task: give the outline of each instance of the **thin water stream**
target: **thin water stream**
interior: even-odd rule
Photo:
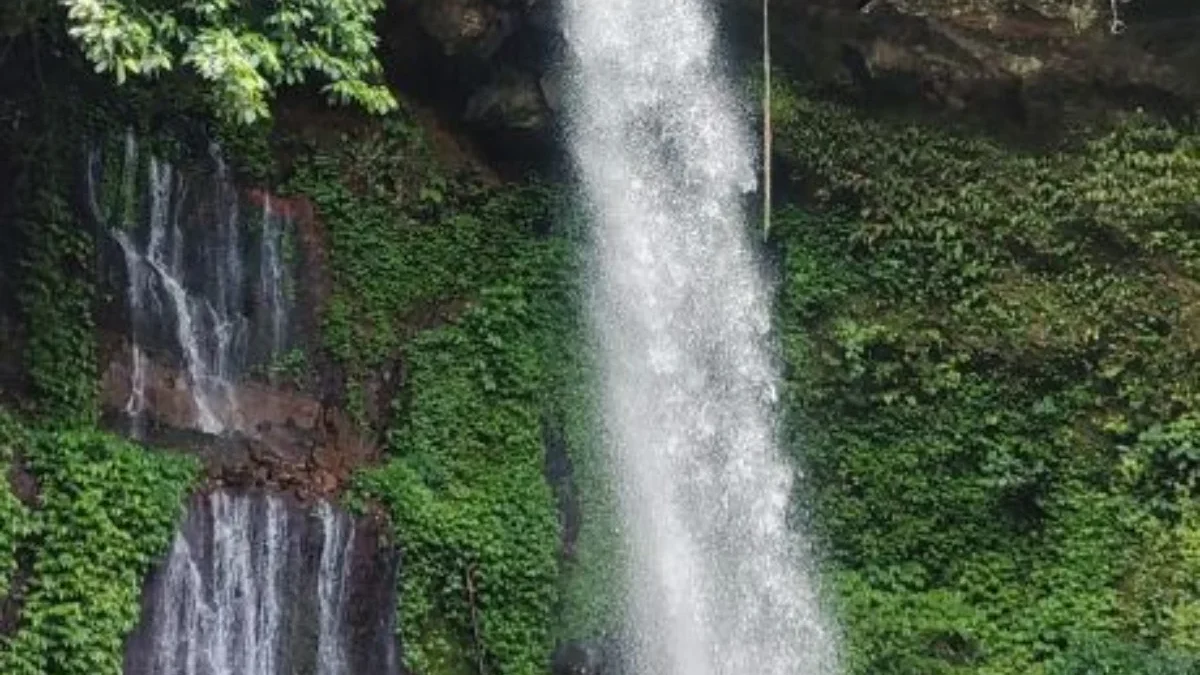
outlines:
[[[193,427],[208,434],[240,430],[237,384],[253,358],[265,363],[279,356],[287,349],[290,271],[284,259],[285,239],[290,223],[265,200],[260,219],[256,224],[242,217],[238,192],[219,148],[210,147],[206,170],[187,172],[167,161],[145,153],[134,134],[128,133],[122,151],[116,213],[107,212],[103,205],[113,203],[112,195],[101,194],[105,183],[103,154],[93,149],[88,166],[89,201],[98,224],[107,228],[122,250],[127,287],[125,293],[130,322],[127,335],[130,348],[130,393],[124,408],[136,437],[142,435],[149,410],[147,392],[151,353],[168,354],[182,367],[193,408]]]

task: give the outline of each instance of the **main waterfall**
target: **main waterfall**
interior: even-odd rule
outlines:
[[[564,26],[572,53],[570,141],[596,230],[593,314],[605,368],[606,417],[630,563],[628,622],[632,635],[627,664],[638,675],[819,675],[838,670],[835,639],[821,612],[817,585],[806,545],[787,520],[793,473],[775,444],[776,377],[769,350],[769,296],[754,262],[741,202],[755,183],[753,146],[738,105],[722,75],[711,9],[704,0],[565,0]]]

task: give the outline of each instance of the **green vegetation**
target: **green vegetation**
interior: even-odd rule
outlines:
[[[420,311],[432,311],[436,303],[448,303],[468,288],[478,288],[478,279],[489,273],[486,266],[502,261],[496,256],[471,255],[492,243],[483,238],[487,223],[466,210],[479,199],[468,189],[453,189],[441,174],[422,135],[405,117],[395,116],[357,139],[343,138],[344,148],[333,154],[310,148],[308,160],[298,164],[287,189],[312,199],[329,233],[331,274],[336,285],[324,320],[323,345],[346,370],[350,394],[349,409],[365,423],[364,378],[382,368],[412,333]],[[469,256],[478,266],[462,264]]]
[[[74,176],[71,171],[81,160],[78,142],[83,132],[71,106],[52,98],[33,106],[23,97],[15,96],[0,103],[0,147],[5,148],[0,171],[6,171],[6,203],[0,211],[0,229],[7,235],[8,261],[17,271],[12,277],[11,293],[27,336],[24,347],[25,375],[29,391],[26,408],[46,420],[85,426],[96,422],[98,377],[94,330],[95,270],[96,248],[92,233],[81,225],[71,203]]]
[[[181,509],[183,498],[198,474],[194,462],[160,454],[97,431],[99,382],[96,327],[93,318],[97,292],[96,243],[73,198],[87,132],[103,126],[110,110],[80,107],[61,92],[40,99],[34,95],[9,98],[0,107],[0,146],[8,150],[1,165],[13,178],[4,223],[18,268],[15,303],[26,334],[23,363],[26,389],[20,401],[21,421],[0,407],[0,468],[7,480],[0,482],[0,596],[20,612],[9,634],[0,636],[0,672],[16,675],[65,675],[121,672],[124,641],[139,615],[142,582],[153,560],[165,553]],[[102,187],[100,208],[114,225],[127,222],[138,206],[128,197],[136,192],[136,172],[112,171],[122,183]],[[106,156],[122,158],[119,144],[115,149]]]
[[[399,371],[404,383],[379,426],[386,427],[387,464],[359,475],[354,501],[379,503],[389,515],[405,559],[400,591],[400,631],[409,668],[430,675],[466,672],[543,673],[553,643],[553,613],[557,607],[559,531],[551,488],[545,477],[544,435],[548,426],[582,428],[585,413],[581,380],[565,377],[576,360],[575,244],[567,232],[544,230],[552,219],[552,196],[535,185],[489,189],[469,176],[447,177],[433,157],[422,134],[400,117],[358,138],[345,138],[336,152],[315,151],[299,166],[290,187],[311,197],[329,233],[334,288],[323,332],[324,346],[346,372],[348,404],[366,422],[367,393],[388,385],[374,374]],[[582,437],[566,430],[574,452]]]
[[[855,673],[1173,673],[1196,667],[1171,652],[1196,652],[1200,610],[1195,502],[1200,374],[1195,370],[1199,259],[1195,197],[1200,191],[1200,140],[1186,131],[1136,116],[1096,139],[1052,151],[1019,151],[976,136],[872,118],[780,89],[774,114],[782,153],[794,168],[794,184],[808,193],[806,210],[790,209],[779,218],[778,241],[784,252],[780,317],[788,375],[789,444],[806,462],[816,521],[827,544],[848,636],[849,667]]]
[[[13,491],[9,480],[0,481],[0,600],[9,597],[13,589],[13,579],[18,567],[17,555],[19,542],[30,533],[31,522],[28,511]],[[8,476],[16,459],[17,451],[25,448],[28,444],[27,432],[4,410],[0,408],[0,475]]]
[[[406,563],[402,584],[401,627],[410,667],[423,674],[459,672],[435,643],[446,640],[459,647],[450,651],[487,671],[531,674],[541,672],[551,646],[549,628],[555,588],[557,531],[550,491],[544,479],[539,417],[540,384],[544,381],[539,353],[522,334],[539,329],[529,291],[511,286],[488,289],[457,325],[422,334],[409,348],[412,396],[391,434],[389,448],[396,458],[382,469],[364,475],[362,489],[389,505]]]
[[[378,40],[374,30],[374,15],[383,8],[383,0],[287,0],[266,5],[250,0],[195,0],[179,3],[150,0],[61,0],[59,4],[66,8],[68,31],[97,72],[110,72],[119,85],[131,76],[152,78],[182,65],[207,84],[217,114],[246,123],[269,116],[269,98],[277,86],[300,84],[313,74],[326,81],[321,90],[333,101],[358,104],[377,114],[395,109],[396,101],[381,83],[381,67],[373,52]]]
[[[1200,667],[1200,308],[1200,134],[1136,115],[1113,129],[1049,149],[1018,149],[972,132],[929,128],[845,108],[780,87],[773,119],[794,200],[778,211],[771,244],[781,253],[778,322],[786,371],[786,444],[804,464],[814,526],[828,553],[829,583],[847,634],[847,666],[862,675],[1188,673]],[[331,287],[317,351],[289,351],[265,369],[274,381],[306,382],[329,361],[344,378],[344,406],[386,449],[383,463],[356,476],[350,501],[387,515],[403,556],[399,627],[409,668],[423,675],[544,672],[553,641],[609,634],[620,613],[620,548],[596,425],[591,346],[578,319],[581,239],[552,189],[532,182],[496,187],[446,170],[410,116],[393,114],[327,145],[278,148],[263,118],[273,89],[316,74],[330,95],[379,112],[393,107],[372,54],[375,0],[291,0],[256,14],[247,2],[158,3],[147,0],[72,0],[59,7],[90,62],[117,77],[153,78],[183,65],[211,88],[212,106],[233,118],[191,125],[220,135],[243,175],[270,184],[278,154],[288,154],[287,191],[310,197],[328,235]],[[17,307],[26,338],[29,427],[0,411],[0,469],[32,478],[24,504],[7,481],[0,485],[0,598],[12,594],[22,607],[20,624],[0,647],[0,671],[17,675],[117,672],[144,573],[167,546],[195,465],[97,433],[94,236],[79,225],[69,197],[86,130],[107,141],[99,208],[109,225],[132,222],[146,171],[121,166],[125,123],[149,139],[174,123],[126,83],[131,100],[72,113],[74,92],[0,102],[0,136],[12,174]],[[46,3],[0,8],[0,34],[11,40],[14,17]],[[556,497],[579,510],[568,541],[556,515]],[[571,469],[547,481],[548,455],[565,454]],[[184,151],[181,139],[154,149],[165,156]]]
[[[0,426],[5,447],[20,452],[38,485],[38,504],[29,514],[20,515],[19,507],[5,513],[19,516],[0,522],[0,542],[18,541],[21,553],[31,561],[29,582],[24,591],[19,630],[0,646],[0,671],[17,675],[61,675],[121,672],[124,639],[139,616],[141,584],[153,560],[165,552],[181,511],[182,499],[197,475],[192,461],[150,452],[121,439],[93,431],[37,431],[22,429],[6,416]]]
[[[90,276],[95,247],[88,232],[78,226],[60,195],[47,191],[38,194],[34,201],[36,214],[29,220],[20,224],[28,242],[22,262],[21,287],[18,292],[29,336],[26,348],[26,359],[34,409],[45,418],[75,425],[87,425],[96,421],[98,376],[92,312],[94,289]]]

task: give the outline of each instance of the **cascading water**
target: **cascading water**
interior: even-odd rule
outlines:
[[[251,255],[243,242],[248,238],[239,213],[239,198],[228,169],[217,147],[209,148],[210,170],[207,175],[190,177],[170,163],[153,156],[140,162],[138,138],[128,133],[122,151],[117,205],[101,193],[105,178],[102,152],[92,151],[88,169],[89,202],[99,225],[109,228],[122,250],[127,282],[126,301],[130,317],[130,393],[123,410],[132,422],[134,436],[140,436],[148,406],[146,392],[150,350],[155,346],[170,350],[182,365],[194,411],[192,424],[208,434],[240,429],[235,383],[247,364],[251,343],[266,344],[258,352],[264,362],[280,355],[286,346],[288,301],[284,291],[289,275],[281,256],[287,222],[264,203],[258,249]],[[258,256],[259,273],[254,288],[248,288],[244,257]],[[145,164],[146,194],[139,194],[138,171]]]
[[[838,671],[836,640],[822,613],[815,573],[805,542],[788,523],[792,471],[775,445],[776,379],[769,348],[770,308],[766,286],[755,266],[741,202],[755,182],[752,145],[737,104],[721,74],[712,13],[704,0],[565,0],[564,26],[573,57],[569,139],[596,228],[593,320],[602,346],[607,423],[629,557],[628,621],[632,635],[627,661],[632,672],[643,675],[821,675]]]
[[[267,332],[270,336],[270,352],[273,357],[284,353],[287,327],[287,301],[285,288],[286,274],[282,253],[284,232],[287,220],[273,208],[270,196],[266,195],[263,199],[261,246],[259,258],[259,286],[265,303],[269,308]]]
[[[351,559],[360,542],[352,519],[323,501],[310,510],[289,505],[280,497],[219,492],[196,500],[164,566],[151,578],[142,626],[132,639],[125,664],[125,675],[354,675],[370,672],[385,675],[395,672],[391,593],[378,591],[393,587],[390,565],[370,565],[357,580],[357,601],[371,606],[377,615],[356,626],[350,600],[352,568]]]

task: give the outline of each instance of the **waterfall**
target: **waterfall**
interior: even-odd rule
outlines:
[[[595,231],[592,315],[604,365],[605,415],[629,561],[628,624],[631,633],[626,657],[632,672],[644,675],[819,675],[838,671],[836,639],[822,611],[816,573],[806,541],[788,522],[793,471],[776,444],[777,377],[771,355],[769,293],[756,265],[741,202],[755,185],[753,138],[722,71],[712,8],[703,0],[566,0],[562,19],[572,53],[569,140]]]
[[[319,612],[318,675],[348,675],[344,640],[337,628],[344,613],[346,589],[346,576],[340,572],[346,566],[348,549],[353,533],[347,536],[345,519],[337,517],[327,502],[322,502],[318,508],[322,525],[323,539],[318,580]],[[340,545],[344,541],[347,545]]]
[[[143,622],[126,657],[126,675],[351,675],[394,672],[387,649],[392,627],[390,620],[374,621],[370,631],[353,630],[350,602],[351,559],[357,542],[354,521],[345,513],[322,501],[311,509],[287,504],[281,497],[217,492],[195,501],[182,530],[177,534],[169,556],[150,583]],[[370,602],[385,618],[390,616],[394,597],[375,588],[359,587],[357,600]],[[372,578],[378,575],[386,588],[392,583],[386,566],[370,570]],[[369,659],[353,663],[351,648],[378,652]],[[363,635],[376,643],[363,643]]]
[[[193,408],[192,427],[211,434],[240,429],[236,386],[251,358],[251,342],[266,344],[256,355],[265,363],[280,355],[286,345],[289,304],[284,291],[290,274],[282,258],[283,240],[290,223],[264,203],[258,247],[253,251],[245,244],[249,230],[240,215],[239,197],[229,169],[216,145],[209,147],[207,171],[188,172],[156,156],[141,157],[137,136],[128,132],[120,155],[118,198],[103,193],[106,176],[102,151],[94,148],[89,154],[87,183],[89,204],[97,223],[109,229],[122,251],[127,284],[125,300],[130,318],[130,393],[124,408],[135,436],[141,436],[149,406],[146,391],[153,352],[169,352],[182,367]],[[247,279],[245,257],[257,255],[258,279]],[[145,165],[145,195],[139,193],[138,171]]]
[[[285,271],[282,250],[284,231],[286,220],[273,209],[270,196],[266,195],[263,199],[262,231],[259,261],[259,285],[264,297],[263,300],[270,309],[267,328],[271,354],[276,357],[284,352],[287,326],[287,300],[285,294]]]

